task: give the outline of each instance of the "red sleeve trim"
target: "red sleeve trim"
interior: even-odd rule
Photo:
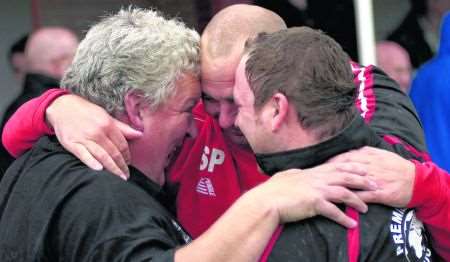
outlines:
[[[48,126],[46,120],[46,110],[55,99],[63,95],[69,94],[70,92],[64,89],[53,89],[48,91],[49,94],[39,103],[37,108],[33,115],[32,120],[32,124],[38,131],[44,133],[48,135],[53,135],[54,131],[52,127]]]
[[[360,253],[360,231],[359,222],[360,220],[358,211],[350,207],[346,207],[346,214],[351,218],[355,220],[358,224],[355,228],[351,228],[347,230],[347,234],[348,254],[349,262],[358,262],[358,260]]]
[[[423,160],[424,161],[431,161],[431,157],[430,156],[427,152],[423,152],[418,150],[412,146],[408,144],[399,138],[395,136],[389,135],[384,135],[383,137],[384,141],[385,141],[391,145],[400,145],[415,156]]]
[[[279,225],[276,230],[273,234],[266,247],[262,254],[260,260],[258,261],[262,262],[266,262],[268,259],[270,254],[276,243],[276,242],[280,236],[283,229],[283,225]]]
[[[17,157],[33,146],[37,139],[44,135],[50,135],[54,134],[53,130],[46,124],[45,117],[45,112],[47,108],[54,100],[62,95],[70,93],[68,91],[61,89],[50,89],[40,96],[29,101],[22,105],[12,116],[5,125],[2,136],[2,141],[5,148],[12,156]]]

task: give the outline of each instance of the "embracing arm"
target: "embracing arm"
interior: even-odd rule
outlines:
[[[311,169],[286,171],[275,175],[265,182],[249,191],[239,198],[216,223],[198,238],[188,245],[178,250],[175,254],[175,261],[257,261],[260,257],[270,238],[279,224],[296,221],[319,215],[323,215],[348,227],[355,227],[356,223],[349,218],[332,203],[344,203],[362,212],[367,211],[367,206],[352,192],[344,187],[357,188],[363,190],[373,190],[373,185],[362,170],[354,169],[350,172],[340,171],[351,168],[337,164],[326,164]]]

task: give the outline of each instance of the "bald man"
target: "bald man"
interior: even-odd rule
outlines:
[[[269,33],[278,31],[286,28],[286,25],[280,17],[271,11],[256,6],[244,5],[234,5],[224,9],[215,15],[206,27],[201,38],[201,72],[203,101],[206,111],[212,116],[217,119],[224,135],[234,143],[239,145],[248,146],[247,141],[240,131],[234,125],[234,112],[236,112],[236,107],[233,100],[233,89],[235,72],[241,58],[246,40],[250,37],[254,37],[260,32],[265,32]],[[245,12],[240,12],[237,10],[245,10]]]
[[[26,44],[25,51],[25,57],[26,73],[23,85],[22,93],[12,103],[8,108],[4,115],[2,126],[2,131],[6,122],[10,117],[22,104],[31,99],[40,95],[50,88],[58,87],[61,78],[64,72],[70,64],[75,53],[78,43],[78,38],[73,32],[65,28],[59,27],[46,27],[38,30],[31,34]],[[14,159],[8,154],[2,145],[0,149],[0,173],[4,172]]]
[[[409,55],[405,49],[397,43],[390,41],[382,41],[376,44],[376,57],[378,66],[397,82],[403,92],[408,93],[410,88],[412,69],[411,61]]]
[[[74,55],[78,44],[78,39],[76,35],[68,29],[60,27],[49,27],[40,29],[32,34],[26,46],[25,55],[28,66],[28,71],[32,73],[44,75],[59,80],[72,61]]]

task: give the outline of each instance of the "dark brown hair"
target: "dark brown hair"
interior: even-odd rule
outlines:
[[[290,103],[294,104],[298,114],[298,118],[303,128],[313,131],[318,139],[322,139],[334,135],[350,123],[356,112],[353,105],[355,90],[349,57],[337,42],[320,31],[305,27],[295,27],[270,34],[259,34],[255,39],[246,41],[246,50],[248,57],[245,70],[247,79],[255,97],[255,108],[258,109],[268,101],[272,95],[278,92],[283,93],[288,99]]]

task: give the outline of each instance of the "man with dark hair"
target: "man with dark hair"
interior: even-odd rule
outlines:
[[[25,48],[28,38],[28,34],[27,34],[23,36],[12,45],[8,53],[8,60],[13,71],[15,77],[17,81],[22,82],[24,75],[25,77],[26,69]]]
[[[235,124],[243,132],[256,155],[259,165],[266,174],[272,175],[277,172],[293,168],[306,168],[318,165],[340,153],[366,145],[392,150],[392,147],[382,140],[368,127],[357,113],[353,105],[355,95],[349,57],[333,39],[318,31],[305,27],[299,27],[261,35],[247,44],[246,52],[241,60],[236,73],[234,92],[234,99],[239,108]],[[347,231],[334,223],[320,217],[314,218],[298,223],[286,224],[271,252],[268,261],[327,261],[331,259],[337,261],[431,261],[432,255],[423,224],[416,218],[413,210],[395,209],[379,205],[370,205],[368,213],[359,215],[347,207],[347,213],[359,220],[358,227]],[[404,157],[412,157],[408,153],[404,152]]]

